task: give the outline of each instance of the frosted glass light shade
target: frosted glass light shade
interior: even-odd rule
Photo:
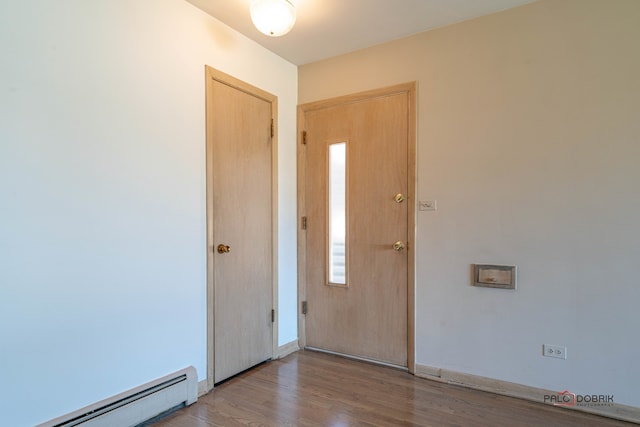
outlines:
[[[296,14],[295,7],[287,0],[253,0],[250,8],[250,12],[252,20],[257,29],[263,33],[269,36],[275,37],[283,35],[289,32],[294,26],[296,19]]]

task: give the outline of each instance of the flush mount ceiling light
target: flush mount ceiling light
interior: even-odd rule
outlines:
[[[294,5],[289,0],[253,0],[251,4],[250,11],[251,17],[254,24],[259,31],[269,36],[276,37],[281,36],[289,32],[295,24],[296,18],[296,13]]]

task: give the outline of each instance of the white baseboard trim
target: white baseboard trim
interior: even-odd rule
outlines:
[[[198,397],[200,397],[206,394],[210,391],[208,387],[208,383],[206,379],[198,382]]]
[[[544,401],[544,395],[556,395],[560,391],[553,391],[495,379],[438,368],[425,365],[416,364],[415,376],[427,379],[493,393],[537,402],[552,405],[551,403]],[[614,403],[610,406],[573,406],[560,408],[575,410],[636,423],[640,423],[640,408]]]
[[[278,351],[274,358],[275,359],[279,359],[288,356],[288,355],[300,350],[299,343],[298,345],[298,340],[295,340],[288,343],[278,347]]]

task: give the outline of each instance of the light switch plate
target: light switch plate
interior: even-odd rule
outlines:
[[[437,208],[437,201],[435,200],[423,200],[419,201],[419,210],[422,211],[435,211]]]

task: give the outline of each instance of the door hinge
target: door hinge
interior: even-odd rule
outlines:
[[[306,315],[307,314],[308,306],[307,301],[302,301],[302,314]]]
[[[271,138],[273,138],[275,134],[274,124],[274,120],[272,117],[271,121],[271,125],[270,128]]]
[[[301,226],[302,230],[307,230],[307,217],[305,216],[304,215],[301,219]]]
[[[303,131],[302,132],[302,144],[305,145],[307,144],[307,131],[305,130]]]
[[[275,321],[275,309],[272,309],[271,312],[271,322],[274,323]]]

